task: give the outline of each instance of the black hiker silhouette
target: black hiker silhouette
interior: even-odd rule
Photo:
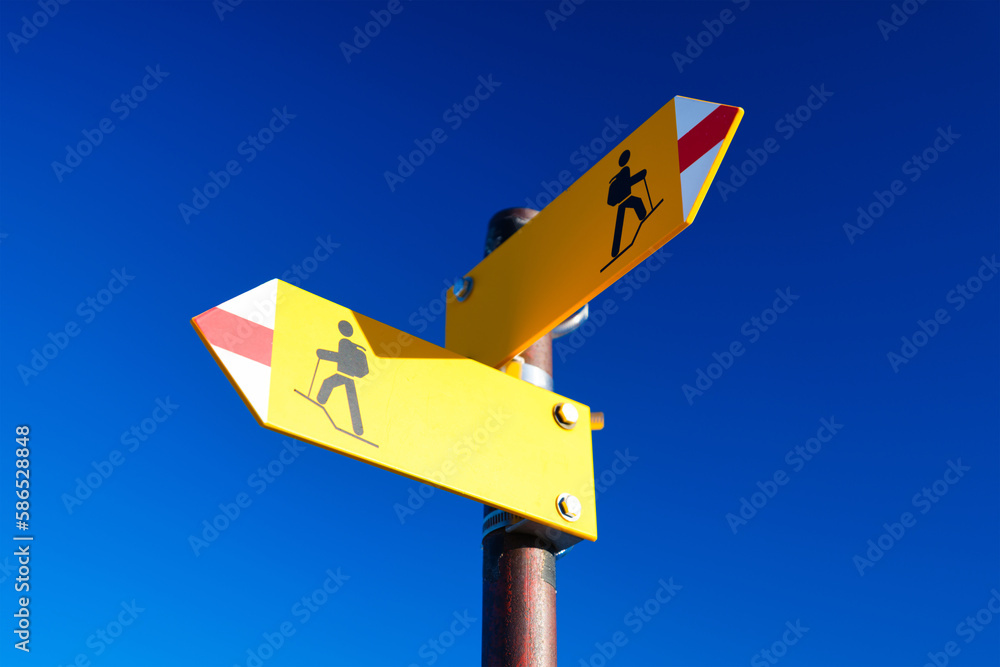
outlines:
[[[345,337],[339,341],[337,352],[321,349],[316,349],[317,359],[337,362],[337,373],[326,378],[322,384],[317,395],[317,400],[320,405],[326,404],[334,388],[343,385],[345,388],[354,432],[359,436],[363,434],[363,427],[354,379],[366,376],[369,371],[365,348],[348,339],[353,333],[353,329],[349,322],[341,321],[338,326],[340,333]]]
[[[630,151],[624,150],[619,159],[619,165],[623,168],[611,179],[608,196],[608,205],[618,206],[616,224],[612,248],[612,257],[616,257],[619,253],[625,213],[628,208],[634,209],[641,223],[646,216],[645,205],[641,198],[631,194],[632,186],[645,179],[646,173],[645,168],[633,176],[630,175],[630,168],[626,165],[630,156]]]
[[[617,206],[617,215],[612,247],[612,259],[602,268],[601,272],[608,268],[616,259],[633,245],[645,220],[651,216],[663,201],[662,199],[654,205],[650,197],[648,184],[646,180],[647,171],[643,168],[633,176],[630,169],[627,165],[630,157],[630,151],[626,149],[621,154],[619,158],[620,171],[608,182],[610,183],[607,202],[609,206]],[[625,248],[621,248],[622,236],[626,209],[632,208],[640,221],[633,238]],[[640,181],[644,183],[650,208],[647,214],[645,203],[639,196],[632,195],[632,186]]]

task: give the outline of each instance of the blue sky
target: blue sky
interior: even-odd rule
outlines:
[[[999,659],[1000,571],[998,183],[998,5],[994,2],[562,2],[503,2],[404,2],[363,48],[343,49],[388,2],[9,2],[0,3],[0,254],[2,430],[7,442],[7,525],[13,537],[15,427],[30,426],[31,654],[14,649],[11,615],[17,610],[15,541],[0,555],[5,665],[470,665],[480,660],[480,505],[439,490],[402,523],[393,508],[419,488],[415,482],[260,428],[195,335],[189,318],[270,279],[295,276],[302,288],[441,346],[445,320],[432,309],[444,286],[480,261],[486,222],[496,210],[538,200],[563,169],[578,174],[593,162],[580,153],[613,124],[633,130],[676,94],[740,106],[746,114],[695,223],[665,247],[666,261],[641,269],[591,302],[606,317],[556,346],[555,389],[607,414],[608,427],[593,436],[599,539],[578,547],[558,564],[559,655],[564,665],[997,665]],[[387,183],[386,172],[439,128],[446,136],[404,182]],[[189,540],[239,499],[246,506],[196,554]],[[474,92],[482,76],[495,88],[466,119],[446,112]],[[213,176],[224,185],[212,199],[197,200]]]

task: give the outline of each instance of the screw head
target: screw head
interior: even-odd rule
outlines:
[[[565,429],[570,430],[574,428],[579,419],[579,412],[575,405],[571,403],[560,403],[555,406],[553,410],[553,414],[556,422]]]
[[[466,277],[461,279],[456,280],[453,285],[453,294],[459,302],[466,300],[471,293],[473,286],[473,279],[470,277]]]
[[[567,521],[574,522],[579,519],[582,511],[582,505],[579,499],[574,495],[567,493],[563,493],[558,496],[556,503],[557,508],[561,516]]]

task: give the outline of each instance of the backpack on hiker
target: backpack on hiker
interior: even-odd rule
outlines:
[[[361,378],[367,375],[369,371],[366,354],[364,353],[365,348],[347,339],[342,339],[338,347],[337,362],[337,367],[338,373],[357,378]]]

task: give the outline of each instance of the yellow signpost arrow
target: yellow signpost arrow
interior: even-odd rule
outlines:
[[[552,329],[689,225],[697,212],[742,117],[743,109],[678,96],[660,109],[521,229],[469,272],[461,301],[452,294],[447,305],[446,346],[451,350],[494,367],[501,366]]]
[[[591,541],[596,539],[596,506],[594,496],[590,412],[589,407],[532,385],[376,321],[279,280],[272,280],[192,319],[195,330],[260,423],[266,427]],[[565,518],[568,495],[580,501]],[[568,428],[566,414],[577,416],[575,426]]]

